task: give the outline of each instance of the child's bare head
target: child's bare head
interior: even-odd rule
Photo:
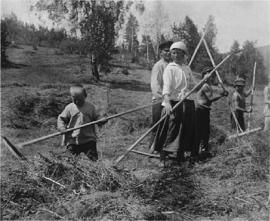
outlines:
[[[85,99],[87,96],[86,90],[85,89],[82,85],[78,84],[75,84],[70,87],[70,93],[72,100],[73,103],[80,107],[81,106],[84,104],[85,100]]]

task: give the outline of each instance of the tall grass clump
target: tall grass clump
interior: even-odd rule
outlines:
[[[24,93],[8,100],[8,112],[5,120],[8,126],[15,128],[21,128],[25,129],[35,127],[40,127],[45,123],[49,121],[55,121],[57,116],[63,110],[64,106],[70,102],[69,94],[65,92],[58,92],[52,89],[53,90],[45,90],[39,93]]]

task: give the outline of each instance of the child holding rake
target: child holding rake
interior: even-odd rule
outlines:
[[[81,85],[77,84],[70,87],[70,94],[72,99],[72,103],[68,104],[63,111],[58,117],[57,126],[60,131],[64,131],[67,129],[77,127],[90,122],[97,120],[99,117],[97,113],[94,105],[86,101],[87,94],[85,88]],[[64,134],[63,142],[62,145],[66,146],[68,151],[72,154],[76,156],[83,152],[90,160],[94,161],[98,161],[97,144],[96,146],[97,138],[95,129],[95,125],[90,125]],[[106,119],[97,125],[104,125],[107,121]]]

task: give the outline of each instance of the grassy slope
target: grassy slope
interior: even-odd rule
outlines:
[[[269,153],[266,146],[270,143],[266,134],[256,135],[240,140],[219,145],[217,143],[217,138],[225,133],[230,135],[229,126],[229,116],[226,101],[222,100],[215,104],[212,112],[213,136],[212,140],[213,150],[218,155],[207,162],[191,165],[187,163],[180,168],[162,169],[158,168],[158,160],[148,159],[131,153],[121,164],[120,168],[126,168],[132,176],[136,176],[136,182],[128,179],[132,187],[135,183],[139,186],[134,197],[125,197],[123,191],[101,191],[102,198],[104,194],[110,199],[121,199],[124,203],[130,219],[163,219],[167,218],[172,220],[195,219],[200,220],[204,217],[221,218],[244,217],[256,220],[266,220],[267,182],[266,174],[269,174],[267,161]],[[151,94],[149,88],[150,72],[137,65],[131,64],[128,76],[119,74],[115,68],[112,74],[102,76],[103,82],[96,84],[88,72],[89,67],[87,58],[81,59],[77,56],[64,55],[64,56],[55,55],[53,49],[42,48],[33,52],[30,47],[25,46],[23,50],[19,49],[10,49],[9,54],[12,61],[30,65],[20,69],[10,69],[2,70],[1,94],[2,134],[11,138],[13,142],[17,143],[54,132],[55,128],[53,121],[38,128],[27,129],[15,129],[6,127],[6,117],[10,111],[9,100],[25,92],[32,93],[46,94],[55,88],[57,93],[65,92],[72,81],[85,84],[88,94],[87,100],[92,102],[103,112],[112,114],[146,104],[151,100]],[[104,128],[100,129],[100,139],[98,145],[101,160],[107,165],[111,164],[112,160],[124,152],[150,125],[150,108],[109,121]],[[53,139],[25,148],[21,151],[32,159],[38,152],[49,156],[48,151],[58,153],[64,151],[60,147],[60,138]],[[6,149],[1,148],[1,176],[4,177],[7,173],[19,167]],[[260,114],[262,110],[261,92],[257,92],[255,102],[255,112],[252,124],[258,126],[262,121]],[[68,199],[60,205],[70,210],[64,217],[72,219],[79,218],[70,211],[76,211],[76,207],[72,207]],[[78,204],[97,197],[92,193],[83,195]],[[136,149],[146,150],[148,143],[147,137]],[[85,166],[89,164],[83,155],[80,163]],[[101,213],[93,218],[107,217]],[[125,219],[123,215],[115,218]],[[110,210],[118,214],[115,208]],[[110,85],[110,90],[105,86]]]

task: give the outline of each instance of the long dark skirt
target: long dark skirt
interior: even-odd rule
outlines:
[[[184,102],[175,109],[173,113],[166,117],[164,121],[160,124],[157,130],[154,142],[154,149],[157,151],[164,151],[170,153],[176,153],[178,158],[182,158],[185,151],[189,151],[193,155],[198,155],[198,149],[196,139],[197,135],[196,124],[196,120],[195,105],[193,100],[184,100]],[[171,101],[172,108],[178,102]],[[165,110],[163,107],[162,114],[163,115],[165,114]]]
[[[152,106],[152,123],[151,127],[152,126],[160,119],[162,110],[162,106],[161,103],[159,103]],[[155,127],[152,131],[151,135],[150,140],[149,148],[151,148],[155,138],[156,132],[158,127]]]

